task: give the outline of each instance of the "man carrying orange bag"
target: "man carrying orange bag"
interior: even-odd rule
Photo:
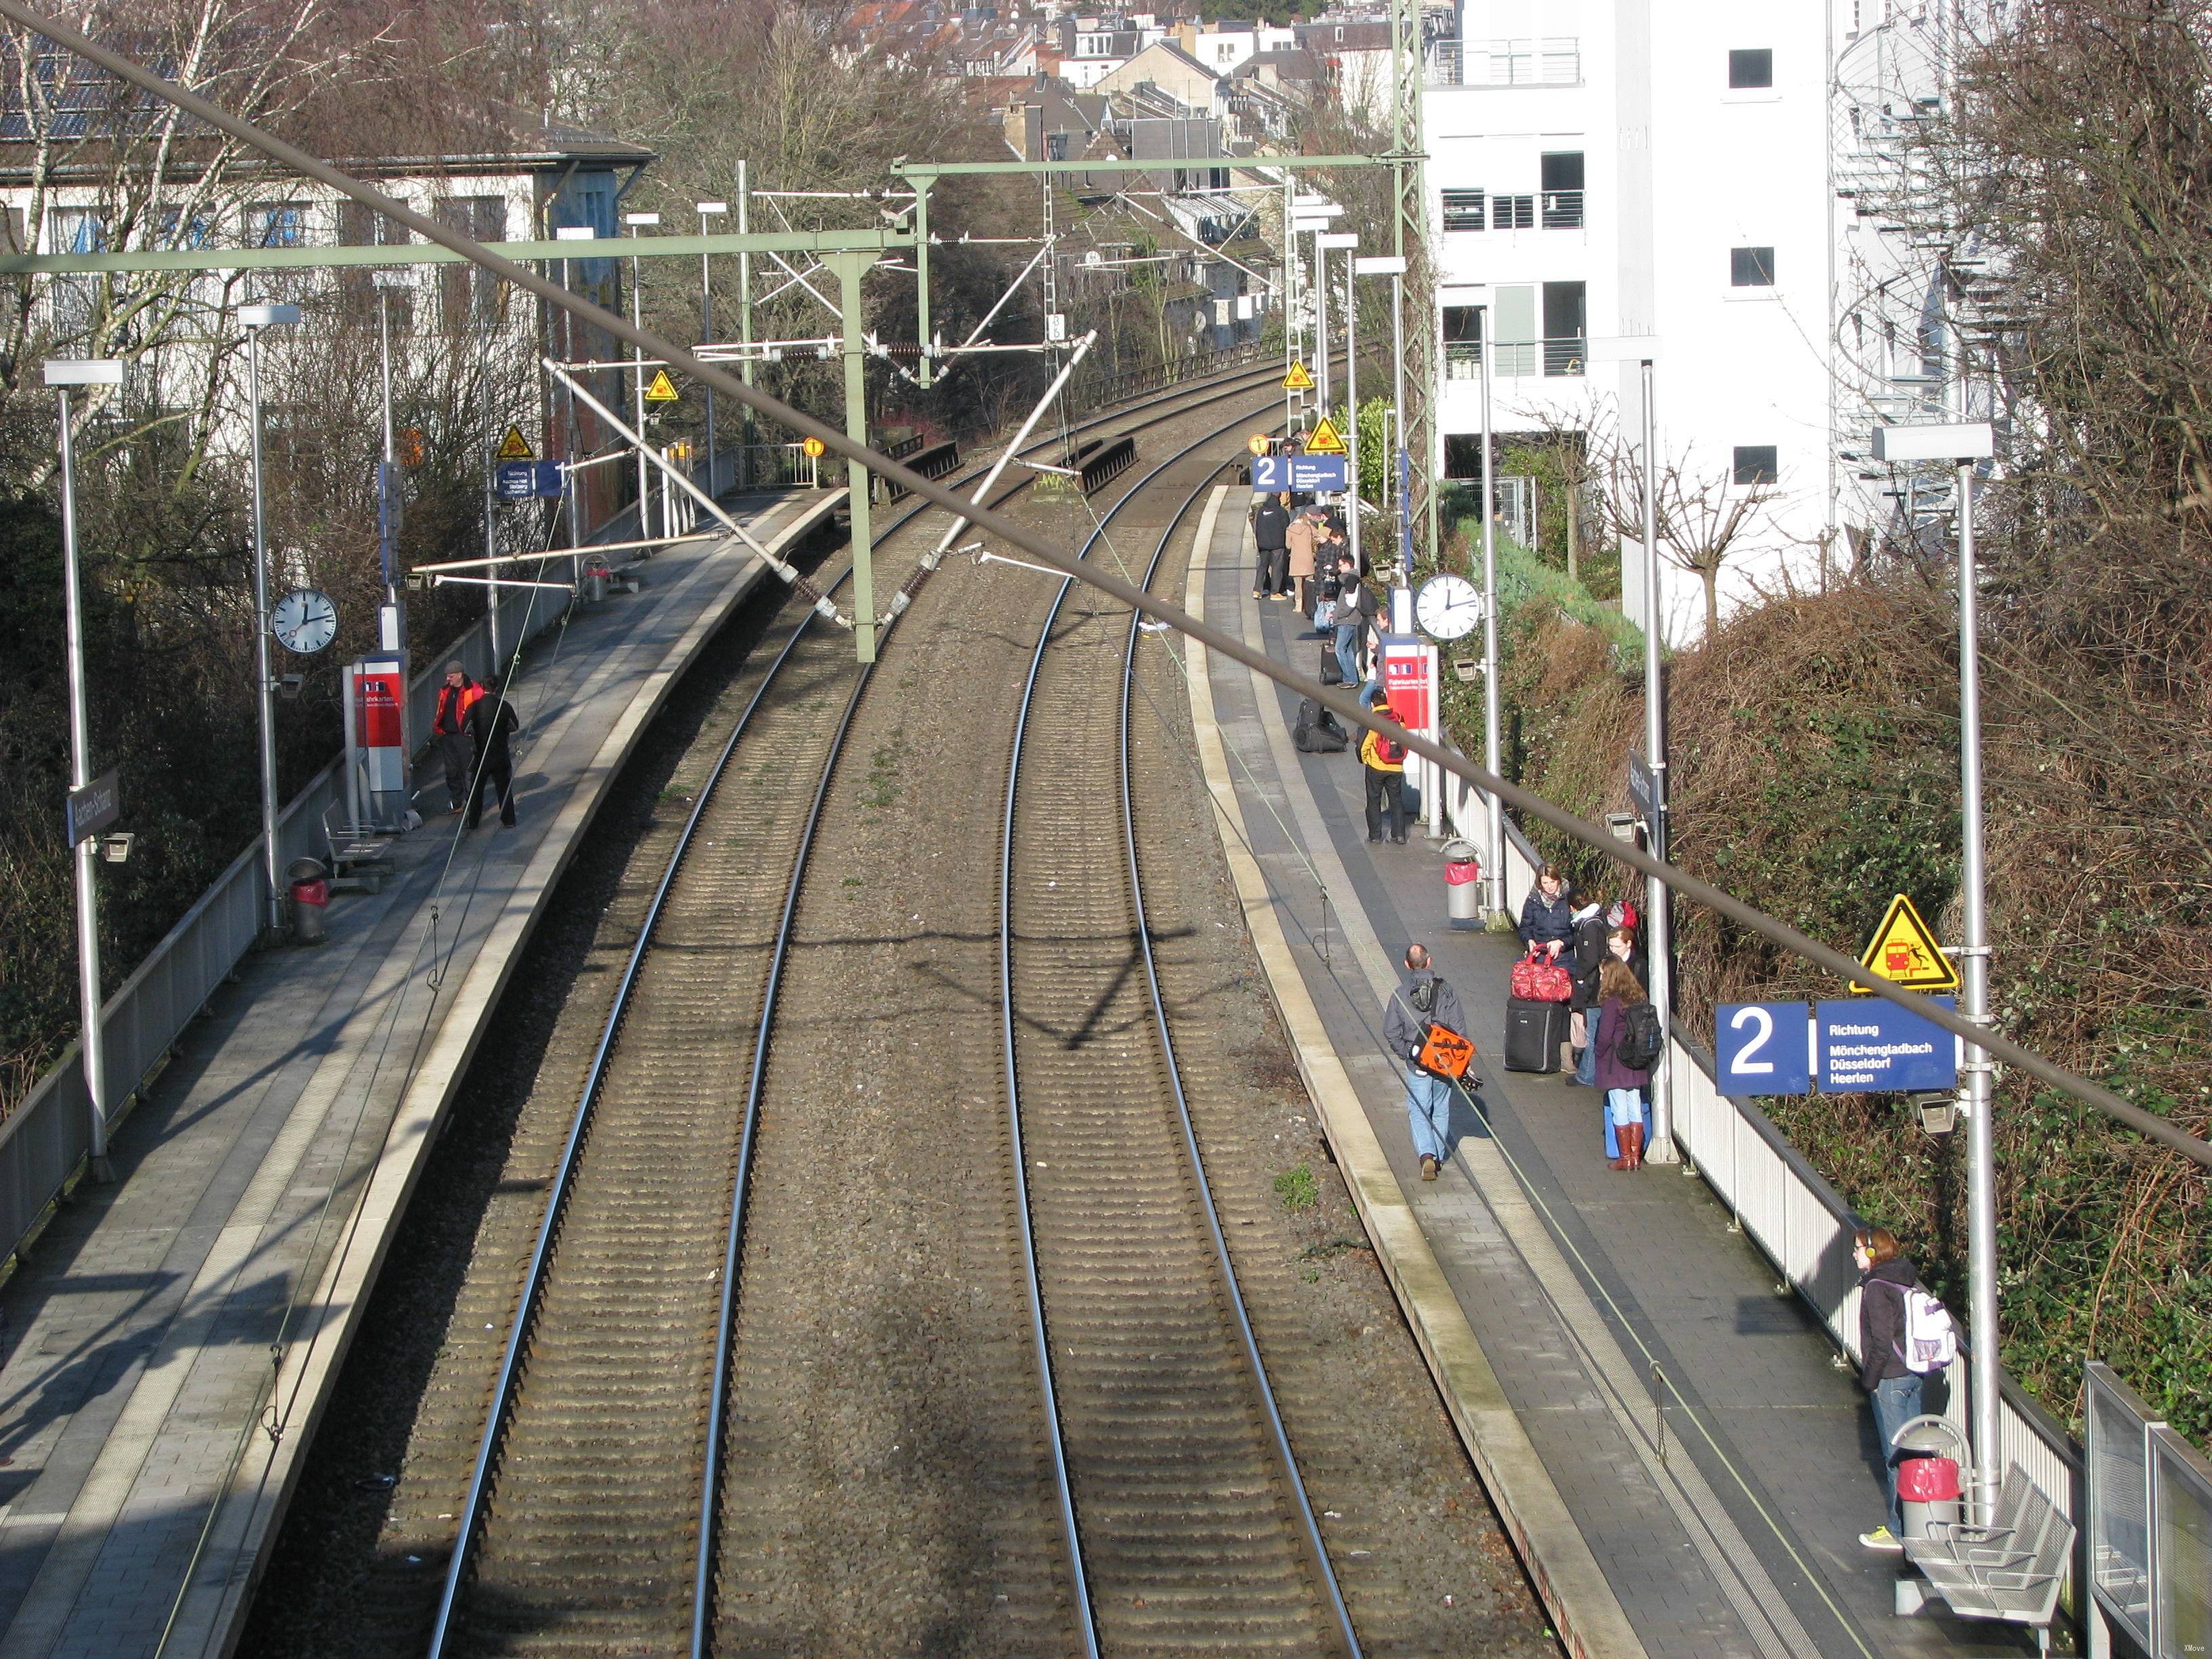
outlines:
[[[1474,1050],[1464,1035],[1465,1018],[1455,990],[1431,969],[1430,952],[1425,945],[1413,942],[1407,948],[1403,963],[1412,976],[1412,984],[1394,993],[1385,1011],[1384,1034],[1395,1060],[1406,1069],[1409,1123],[1424,1181],[1434,1181],[1448,1151],[1449,1121],[1454,1080],[1464,1075]]]

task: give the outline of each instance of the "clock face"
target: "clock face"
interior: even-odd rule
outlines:
[[[1445,573],[1432,577],[1424,583],[1415,597],[1415,618],[1423,630],[1437,639],[1449,641],[1463,637],[1483,620],[1483,600],[1480,592],[1466,578]]]
[[[270,625],[277,640],[292,652],[305,654],[318,652],[330,645],[335,636],[337,621],[335,605],[328,596],[319,590],[302,588],[290,591],[276,602],[270,613]]]

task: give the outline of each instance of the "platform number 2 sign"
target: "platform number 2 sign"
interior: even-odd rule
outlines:
[[[1716,1009],[1716,1045],[1717,1079],[1722,1093],[1736,1096],[1762,1096],[1805,1093],[1811,1087],[1812,1048],[1806,1006],[1801,1002],[1723,1004]]]

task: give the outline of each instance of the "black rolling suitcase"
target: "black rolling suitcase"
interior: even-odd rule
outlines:
[[[1340,686],[1345,684],[1340,660],[1335,653],[1333,643],[1322,646],[1319,675],[1320,684],[1324,686]]]
[[[1559,1072],[1560,1048],[1569,1034],[1570,1008],[1565,1001],[1540,1001],[1509,997],[1503,1051],[1504,1064],[1506,1070],[1548,1074]]]

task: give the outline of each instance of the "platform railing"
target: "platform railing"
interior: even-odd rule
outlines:
[[[265,905],[261,836],[258,832],[106,1001],[102,1012],[105,1081],[111,1127],[121,1122],[182,1035],[258,941]],[[0,1248],[13,1255],[83,1164],[89,1152],[89,1100],[78,1042],[72,1042],[0,1127]],[[299,858],[327,856],[325,813],[345,800],[342,759],[325,766],[279,813],[279,868]],[[427,735],[446,661],[456,659],[479,681],[493,669],[489,636],[481,618],[459,638],[420,666],[410,683],[410,735]],[[507,598],[500,611],[504,650],[559,620],[566,600],[535,590]]]
[[[1845,1364],[1860,1362],[1857,1275],[1851,1258],[1855,1231],[1867,1224],[1753,1100],[1721,1093],[1711,1051],[1677,1018],[1670,1038],[1674,1138],[1689,1168],[1731,1212],[1734,1226],[1757,1246],[1785,1285],[1814,1313]],[[2006,1376],[2001,1381],[1997,1468],[2017,1463],[2083,1533],[2087,1512],[2086,1469],[2081,1449],[2064,1428]],[[1504,889],[1509,914],[1516,919],[1544,860],[1509,816]],[[1484,799],[1480,791],[1449,777],[1445,799],[1451,832],[1484,846]],[[1942,1414],[1965,1436],[1970,1419],[1970,1374],[1961,1332],[1961,1359],[1948,1369]],[[2068,1607],[2081,1612],[2077,1587],[2084,1582],[2077,1547],[2065,1595]]]

